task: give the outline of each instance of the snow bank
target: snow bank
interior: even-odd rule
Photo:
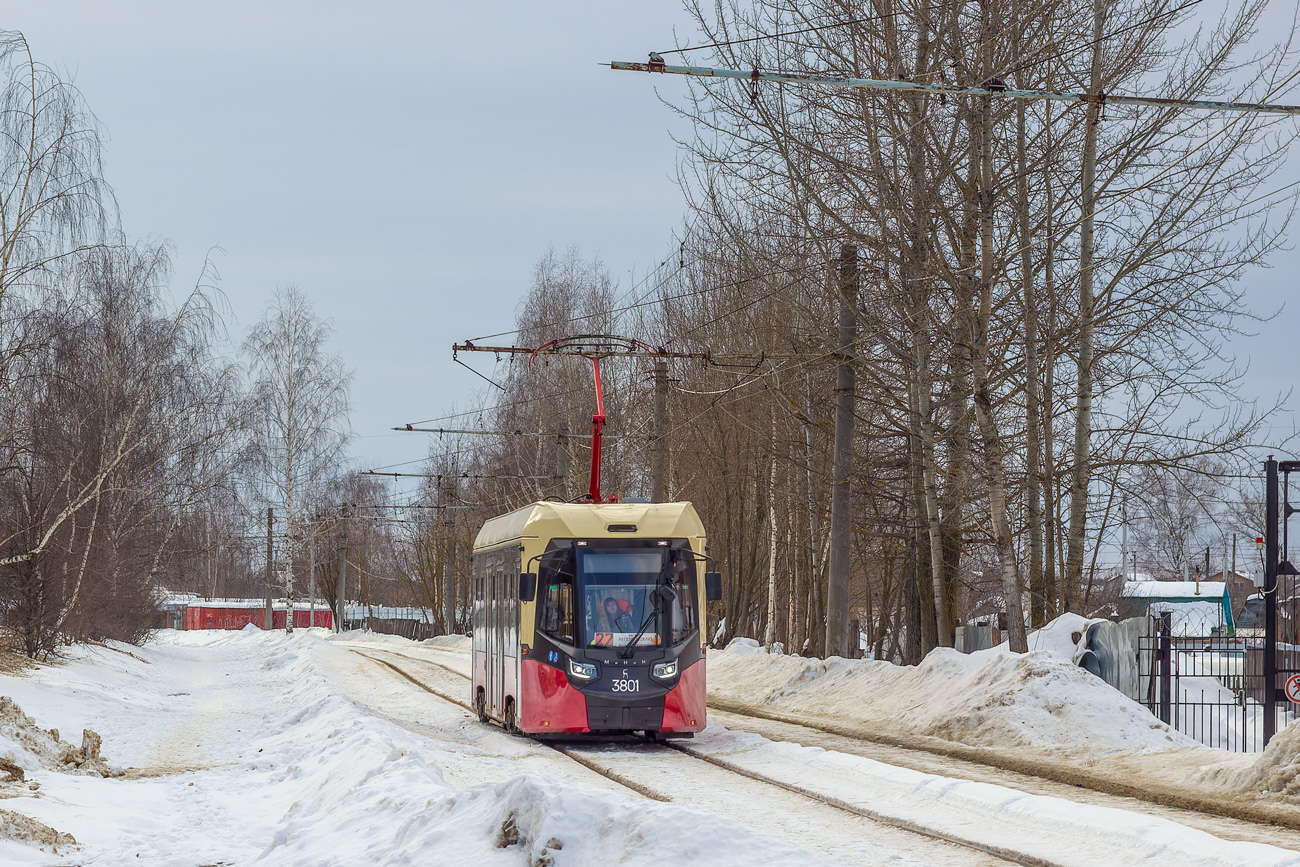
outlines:
[[[403,636],[359,630],[347,630],[341,633],[328,634],[322,631],[322,637],[329,641],[351,644],[368,644],[378,646],[410,648],[424,646],[459,652],[469,652],[471,647],[471,637],[462,635],[438,636],[420,641],[415,641]]]
[[[1295,799],[1300,793],[1300,724],[1290,724],[1279,730],[1262,753],[1244,767],[1233,765],[1209,767],[1192,776],[1193,781],[1213,787],[1247,794],[1280,794],[1289,799]],[[1262,720],[1253,720],[1258,726],[1262,731]],[[1251,716],[1263,716],[1261,711]]]
[[[471,651],[472,645],[472,640],[470,636],[462,635],[449,635],[430,638],[422,642],[425,645],[441,649],[467,653]]]
[[[1146,709],[1071,662],[1072,634],[1087,622],[1082,617],[1066,617],[1038,635],[1040,649],[1017,655],[999,647],[969,655],[938,647],[915,666],[900,666],[884,661],[832,658],[825,660],[767,654],[754,642],[736,640],[723,651],[708,654],[710,699],[792,714],[863,724],[900,734],[932,736],[972,745],[1005,748],[1028,746],[1097,752],[1116,751],[1154,751],[1194,745],[1194,741],[1159,722]]]
[[[82,731],[82,747],[63,742],[57,729],[43,730],[8,696],[0,696],[0,770],[21,780],[27,772],[43,769],[50,769],[68,773],[79,773],[110,777],[115,773],[100,756],[101,737],[89,728]]]

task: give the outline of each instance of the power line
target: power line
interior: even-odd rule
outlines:
[[[728,47],[772,39],[783,39],[794,36],[863,23],[877,23],[919,10],[902,9],[898,12],[841,21],[794,30],[750,37],[671,49],[655,53],[662,55],[715,48]],[[941,5],[922,7],[929,11],[942,10]]]

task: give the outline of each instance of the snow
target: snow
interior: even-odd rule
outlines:
[[[466,689],[464,682],[441,666],[467,669],[470,641],[463,635],[419,641],[361,632],[332,635],[322,628],[270,634],[254,627],[238,632],[162,632],[146,647],[72,647],[63,661],[20,676],[0,675],[0,688],[31,720],[11,732],[3,721],[18,719],[0,703],[0,757],[14,760],[35,785],[0,792],[0,863],[19,865],[354,865],[474,864],[495,865],[809,865],[827,863],[943,864],[970,861],[970,853],[921,840],[894,850],[866,820],[843,816],[835,857],[814,838],[829,833],[801,800],[670,752],[623,747],[602,753],[631,775],[640,761],[658,791],[671,784],[655,763],[675,758],[690,765],[670,804],[640,798],[544,746],[479,722],[352,651],[436,661],[422,676],[441,676],[440,688]],[[1193,742],[1152,723],[1151,715],[1069,661],[1084,618],[1063,619],[1035,636],[1037,650],[1021,656],[996,648],[969,656],[941,649],[913,668],[862,660],[808,660],[769,652],[746,638],[707,655],[712,690],[776,709],[825,713],[970,743],[1078,748],[1095,757],[1117,748],[1157,752]],[[868,809],[878,815],[1062,864],[1300,865],[1298,853],[1253,843],[1232,843],[1144,813],[1100,807],[886,765],[866,758],[727,730],[715,722],[687,748],[725,764]],[[1205,785],[1248,790],[1298,788],[1300,727],[1294,727],[1251,767],[1223,767]],[[47,734],[52,727],[70,735],[88,727],[103,735],[103,757],[123,774],[104,777],[70,768]],[[27,839],[3,811],[76,838],[75,850]]]
[[[1027,746],[1102,754],[1117,751],[1157,751],[1189,746],[1197,742],[1159,722],[1144,708],[1072,662],[1076,635],[1089,621],[1076,615],[1066,615],[1032,637],[1035,649],[1026,654],[1011,654],[1004,645],[967,655],[947,648],[935,648],[917,666],[901,666],[878,660],[814,659],[765,653],[756,641],[735,639],[725,650],[708,654],[710,698],[797,715],[811,710],[820,717],[918,735],[937,737],[974,746],[1014,748]]]
[[[27,677],[0,677],[0,693],[11,696],[40,726],[75,731],[86,725],[104,735],[104,753],[110,764],[128,767],[125,778],[108,779],[62,773],[14,752],[40,790],[5,800],[4,807],[74,836],[80,845],[76,863],[175,865],[230,863],[266,865],[462,863],[562,865],[750,862],[781,865],[820,863],[810,852],[695,808],[652,802],[544,773],[521,772],[520,762],[550,751],[470,721],[455,707],[446,728],[420,734],[377,715],[343,694],[329,672],[359,658],[302,629],[290,636],[254,631],[162,633],[157,641],[129,655],[104,648],[74,648],[65,664],[43,667]],[[0,842],[0,864],[68,864],[70,858],[10,840]]]

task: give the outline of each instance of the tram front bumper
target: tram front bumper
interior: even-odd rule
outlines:
[[[635,730],[658,731],[662,726],[664,714],[664,696],[630,698],[614,698],[599,694],[587,693],[587,708],[588,726],[592,731],[609,730],[631,731]]]

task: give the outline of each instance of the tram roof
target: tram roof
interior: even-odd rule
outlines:
[[[474,545],[475,550],[493,547],[498,544],[522,538],[619,538],[667,538],[704,537],[705,531],[691,502],[657,503],[575,504],[541,501],[487,521],[478,533]],[[609,525],[632,524],[638,529],[633,533],[609,533]]]

